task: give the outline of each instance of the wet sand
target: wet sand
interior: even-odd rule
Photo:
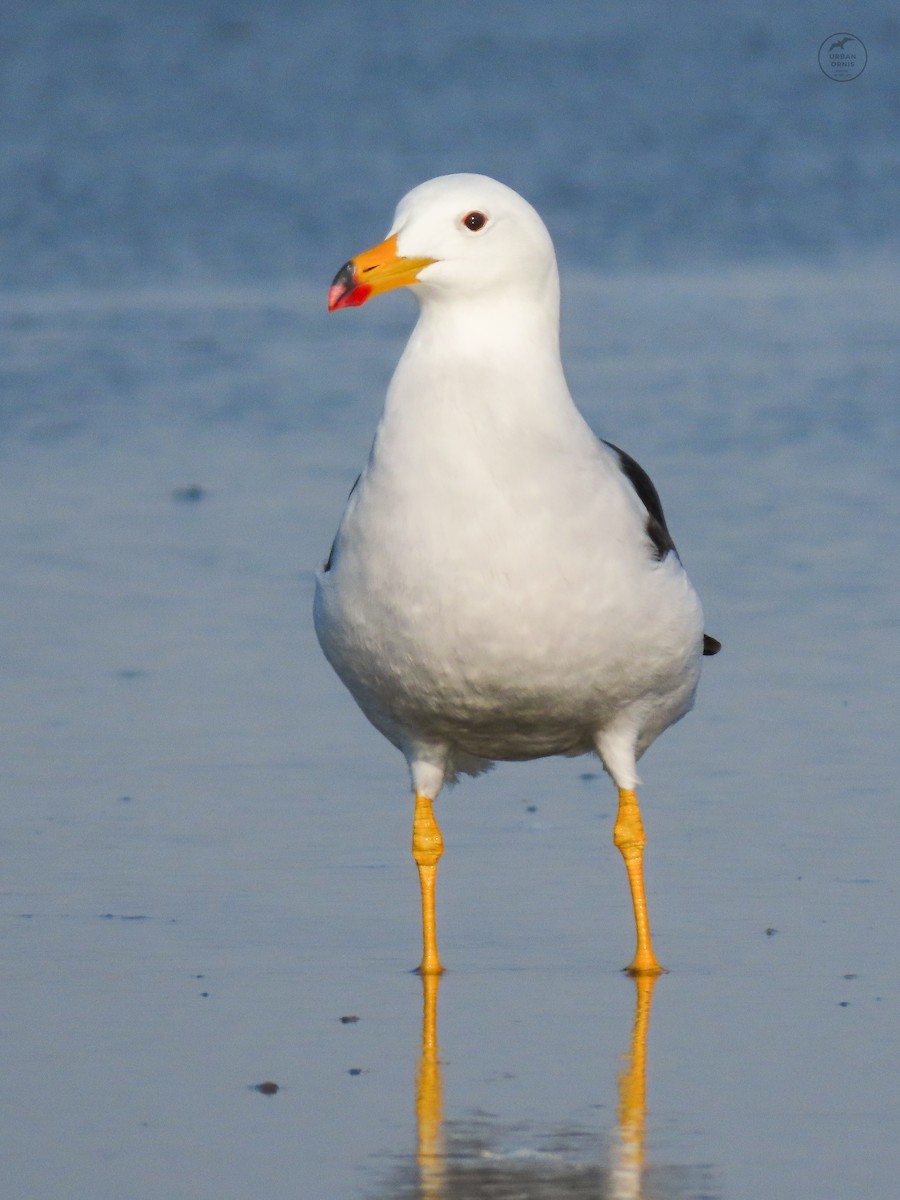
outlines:
[[[657,951],[667,967],[642,1034],[634,983],[619,972],[631,952],[630,900],[612,834],[615,791],[592,759],[508,766],[442,794],[438,808],[446,846],[437,889],[442,953],[448,967],[423,1041],[417,896],[404,763],[361,718],[319,654],[309,620],[312,581],[371,436],[384,384],[410,319],[410,305],[390,299],[339,329],[307,291],[89,292],[2,297],[0,326],[6,360],[30,380],[6,414],[2,445],[3,813],[4,1136],[9,1195],[45,1200],[86,1190],[98,1200],[311,1196],[610,1195],[610,1180],[654,1196],[827,1198],[890,1190],[896,1177],[898,939],[896,861],[896,380],[900,342],[896,275],[875,261],[863,275],[773,269],[611,278],[601,299],[591,278],[568,275],[566,334],[572,386],[592,423],[650,469],[722,654],[706,664],[696,709],[642,760],[648,887]]]

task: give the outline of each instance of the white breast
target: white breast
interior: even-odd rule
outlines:
[[[411,739],[446,742],[463,756],[492,760],[589,750],[601,730],[629,705],[642,712],[638,742],[646,742],[688,709],[697,681],[702,620],[698,602],[675,555],[656,562],[644,530],[644,512],[614,457],[592,434],[571,402],[559,368],[516,370],[514,360],[497,361],[487,389],[483,356],[479,363],[479,391],[467,386],[464,358],[451,376],[414,336],[395,377],[369,463],[347,507],[330,570],[318,576],[316,626],[327,657],[373,723],[401,747]]]

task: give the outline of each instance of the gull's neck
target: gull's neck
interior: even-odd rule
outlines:
[[[571,405],[560,358],[558,289],[550,288],[538,295],[520,295],[510,290],[477,295],[432,295],[423,299],[421,314],[392,380],[385,416],[389,417],[396,406],[440,402],[442,397],[455,406],[496,406],[499,413],[517,411],[519,421],[526,418],[531,398],[544,410]]]
[[[541,287],[499,287],[482,292],[440,292],[424,293],[420,296],[421,314],[411,341],[421,339],[429,343],[431,353],[439,354],[441,347],[446,347],[448,356],[489,358],[505,353],[519,354],[522,346],[528,346],[559,358],[559,285],[555,272],[545,279]]]
[[[468,495],[475,495],[478,488],[497,489],[499,478],[532,476],[540,473],[549,457],[565,452],[568,458],[594,454],[597,442],[571,398],[562,367],[559,350],[558,292],[550,290],[529,297],[508,292],[480,297],[452,295],[428,296],[390,385],[367,469],[369,486],[387,483],[391,495],[402,494],[405,502],[433,478]]]

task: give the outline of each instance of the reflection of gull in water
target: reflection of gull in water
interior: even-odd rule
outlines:
[[[647,1172],[645,1161],[647,1043],[655,976],[637,977],[635,1009],[630,1041],[618,1083],[617,1119],[608,1165],[584,1154],[585,1145],[596,1141],[596,1131],[564,1129],[547,1136],[530,1135],[525,1146],[521,1128],[508,1130],[488,1120],[445,1126],[443,1108],[443,1081],[437,1029],[437,1006],[440,976],[422,975],[423,996],[422,1042],[415,1091],[417,1142],[414,1171],[395,1179],[386,1194],[394,1200],[559,1200],[643,1200],[646,1175],[653,1176],[648,1185],[654,1196],[671,1200],[678,1197],[716,1194],[704,1170],[700,1189],[696,1169],[656,1167]]]

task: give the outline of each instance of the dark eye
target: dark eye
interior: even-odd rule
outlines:
[[[471,211],[463,219],[463,223],[466,228],[473,232],[477,232],[483,228],[487,222],[488,218],[485,214],[479,211]]]

